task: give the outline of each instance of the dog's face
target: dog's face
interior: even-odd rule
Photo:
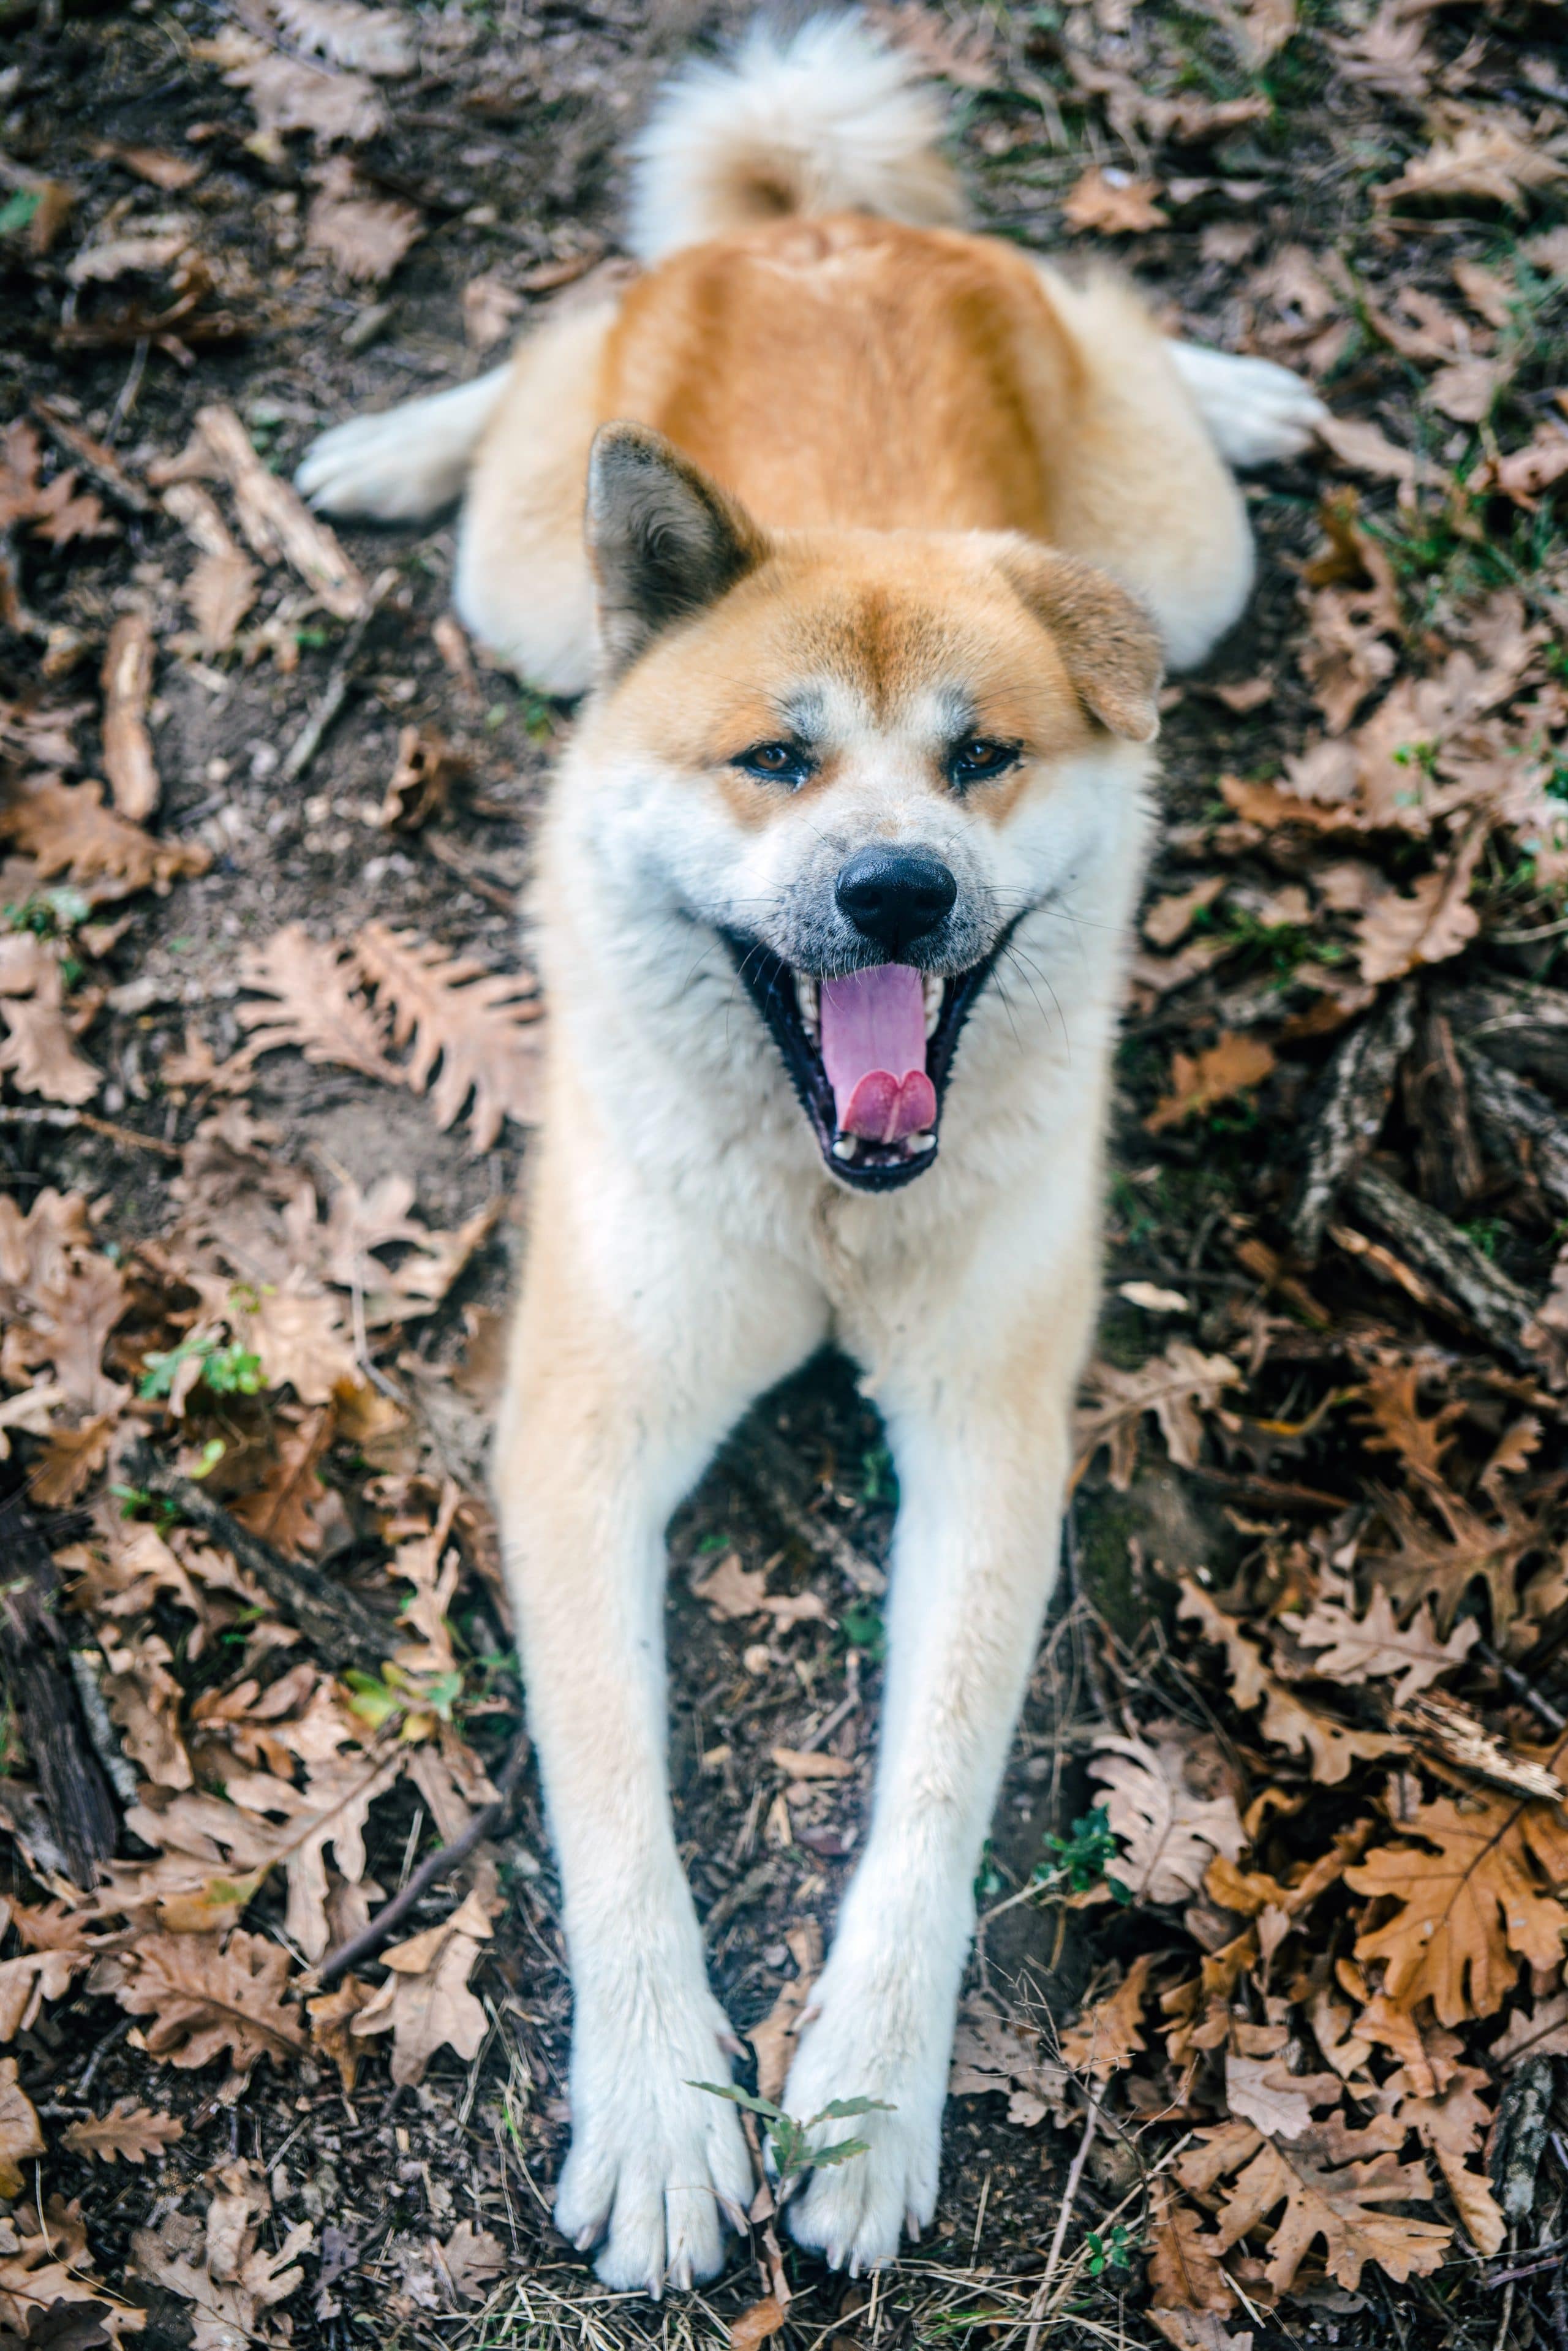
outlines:
[[[595,723],[619,769],[645,778],[655,856],[682,911],[721,935],[775,1040],[833,1176],[858,1190],[890,1190],[915,1179],[935,1160],[944,1093],[962,1026],[1020,923],[1065,886],[1082,831],[1086,794],[1130,790],[1128,747],[1154,735],[1160,653],[1153,625],[1133,600],[1102,575],[1019,538],[817,532],[770,538],[654,434],[614,425],[600,434],[590,475],[589,526],[609,675]]]

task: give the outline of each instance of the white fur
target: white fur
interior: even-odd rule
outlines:
[[[322,513],[391,520],[423,518],[459,496],[476,448],[506,389],[510,369],[502,365],[470,382],[372,414],[353,417],[312,441],[295,474],[295,485],[304,497]]]
[[[764,22],[752,27],[731,57],[718,63],[693,59],[666,85],[632,151],[633,164],[629,244],[639,258],[650,264],[674,251],[788,210],[807,214],[859,209],[913,225],[948,225],[962,216],[956,184],[936,155],[944,123],[936,99],[916,85],[911,62],[870,31],[857,14],[822,14],[784,37]]]
[[[1230,464],[1249,468],[1300,455],[1308,447],[1328,411],[1311,387],[1291,371],[1262,359],[1217,351],[1177,340],[1170,345],[1171,356],[1222,456]]]
[[[889,2105],[853,2126],[870,2151],[815,2176],[787,2214],[796,2236],[854,2272],[883,2262],[933,2216],[955,2004],[973,1922],[972,1878],[1056,1568],[1071,1394],[1094,1320],[1100,1176],[1109,1056],[1146,833],[1149,753],[1116,743],[1073,761],[998,829],[930,787],[927,710],[880,724],[842,691],[829,716],[848,771],[831,800],[749,830],[616,735],[613,707],[591,706],[553,794],[537,895],[540,957],[572,1111],[551,1119],[538,1189],[553,1203],[535,1248],[575,1265],[571,1328],[557,1330],[525,1299],[496,1462],[503,1534],[536,1737],[562,1874],[577,2008],[572,2076],[574,2137],[558,2212],[575,2238],[603,2237],[599,2272],[612,2285],[659,2287],[715,2267],[724,2205],[737,2199],[729,2109],[689,2083],[727,2079],[665,1798],[661,1531],[673,1506],[747,1404],[831,1337],[858,1362],[883,1414],[903,1492],[891,1577],[886,1708],[872,1826],[784,2098],[797,2116],[859,2094]],[[737,981],[716,926],[756,927],[784,885],[829,883],[821,834],[933,843],[993,909],[1043,899],[966,1029],[946,1101],[939,1162],[904,1193],[864,1198],[829,1180],[774,1045]],[[615,1344],[583,1426],[559,1407],[571,1353],[601,1313]],[[522,1401],[541,1362],[553,1377]]]

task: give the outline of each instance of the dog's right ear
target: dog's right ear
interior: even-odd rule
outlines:
[[[660,632],[717,601],[762,560],[768,549],[765,537],[740,506],[659,434],[641,425],[617,422],[600,428],[590,456],[586,513],[587,546],[597,585],[601,634],[611,675],[625,668]]]

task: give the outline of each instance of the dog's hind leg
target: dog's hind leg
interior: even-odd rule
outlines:
[[[810,2119],[835,2099],[870,2096],[887,2107],[821,2132],[822,2142],[852,2133],[867,2143],[865,2154],[817,2172],[786,2215],[796,2239],[854,2273],[893,2259],[904,2227],[917,2235],[935,2211],[943,2115],[959,1982],[974,1923],[973,1879],[1056,1570],[1072,1384],[1092,1306],[1092,1245],[1087,1237],[1079,1270],[1027,1299],[1028,1317],[1010,1323],[1004,1280],[959,1281],[967,1297],[946,1313],[925,1302],[899,1324],[922,1329],[922,1372],[879,1371],[878,1385],[901,1489],[888,1616],[890,1656],[873,1820],[865,1854],[846,1896],[782,2102],[790,2115]]]
[[[600,387],[604,344],[618,305],[605,300],[565,314],[518,347],[502,397],[475,459],[460,529],[453,599],[461,618],[476,637],[533,684],[549,693],[570,696],[592,683],[596,641],[592,583],[583,539],[583,508],[590,445],[601,417]]]
[[[621,1176],[618,1144],[593,1142],[596,1110],[567,1093],[561,1078],[530,1217],[533,1235],[494,1464],[506,1567],[552,1839],[559,1857],[574,2008],[570,2071],[571,2147],[559,2184],[556,2225],[582,2250],[598,2243],[600,2277],[619,2291],[689,2285],[719,2267],[727,2218],[743,2214],[753,2196],[749,2159],[734,2105],[698,2085],[728,2083],[733,2038],[706,1981],[700,1930],[678,1854],[667,1785],[664,1611],[665,1520],[749,1398],[792,1369],[825,1336],[825,1307],[762,1246],[731,1255],[707,1228]]]
[[[1074,284],[1040,263],[1040,273],[1046,298],[1077,348],[1077,383],[1067,415],[1041,417],[1040,443],[1049,472],[1052,538],[1058,546],[1109,570],[1146,602],[1161,630],[1172,666],[1186,668],[1202,661],[1243,610],[1253,577],[1253,544],[1244,503],[1225,461],[1253,462],[1296,446],[1319,410],[1314,396],[1283,371],[1173,342],[1160,332],[1133,289],[1107,276]]]
[[[335,516],[387,521],[424,518],[459,496],[478,444],[505,392],[510,370],[502,366],[466,384],[402,404],[389,411],[352,418],[323,434],[308,446],[295,474],[296,487],[317,509]]]

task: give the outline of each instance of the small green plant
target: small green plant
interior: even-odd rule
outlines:
[[[63,936],[86,922],[91,911],[90,903],[82,893],[68,885],[34,890],[23,900],[8,903],[0,912],[0,920],[9,931],[30,931],[42,937]]]
[[[973,1894],[977,1906],[983,1906],[996,1899],[1005,1890],[1006,1881],[996,1865],[992,1842],[988,1838],[984,1844],[973,1884]]]
[[[151,1351],[146,1357],[138,1393],[145,1400],[167,1398],[182,1368],[193,1361],[200,1363],[199,1381],[214,1394],[255,1395],[265,1386],[259,1356],[237,1344],[222,1345],[211,1335],[193,1334],[170,1351]]]
[[[1049,1834],[1043,1842],[1054,1859],[1038,1865],[1033,1877],[1037,1886],[1054,1889],[1063,1887],[1074,1894],[1086,1893],[1103,1883],[1118,1903],[1127,1904],[1133,1896],[1124,1884],[1110,1876],[1108,1865],[1118,1857],[1116,1840],[1104,1807],[1099,1805],[1073,1823],[1068,1837]]]
[[[810,2136],[822,2122],[853,2118],[875,2111],[894,2111],[888,2102],[862,2096],[833,2101],[806,2121],[800,2121],[771,2102],[736,2085],[693,2081],[687,2085],[736,2104],[758,2116],[762,2122],[775,2174],[779,2198],[781,2202],[797,2180],[811,2169],[837,2165],[868,2152],[867,2141],[850,2137],[813,2149]]]
[[[850,1646],[862,1651],[874,1663],[880,1663],[886,1655],[886,1634],[882,1611],[873,1600],[860,1596],[844,1608],[840,1617],[840,1628]]]
[[[162,1531],[177,1522],[180,1514],[177,1505],[169,1498],[153,1494],[149,1489],[121,1484],[110,1484],[110,1492],[120,1503],[122,1518],[130,1521],[144,1514]]]
[[[1506,1229],[1504,1222],[1500,1217],[1491,1217],[1474,1219],[1461,1225],[1459,1228],[1487,1259],[1495,1259],[1499,1244]]]
[[[873,1506],[884,1500],[892,1501],[896,1499],[896,1477],[892,1455],[885,1444],[879,1444],[866,1449],[862,1454],[861,1498],[865,1504]]]
[[[0,235],[14,234],[29,226],[41,204],[41,195],[37,191],[19,189],[13,193],[0,208]]]
[[[1085,2243],[1087,2253],[1085,2267],[1090,2275],[1099,2277],[1108,2269],[1124,2269],[1131,2266],[1135,2245],[1132,2233],[1124,2224],[1116,2222],[1104,2231],[1091,2231],[1086,2233]]]

